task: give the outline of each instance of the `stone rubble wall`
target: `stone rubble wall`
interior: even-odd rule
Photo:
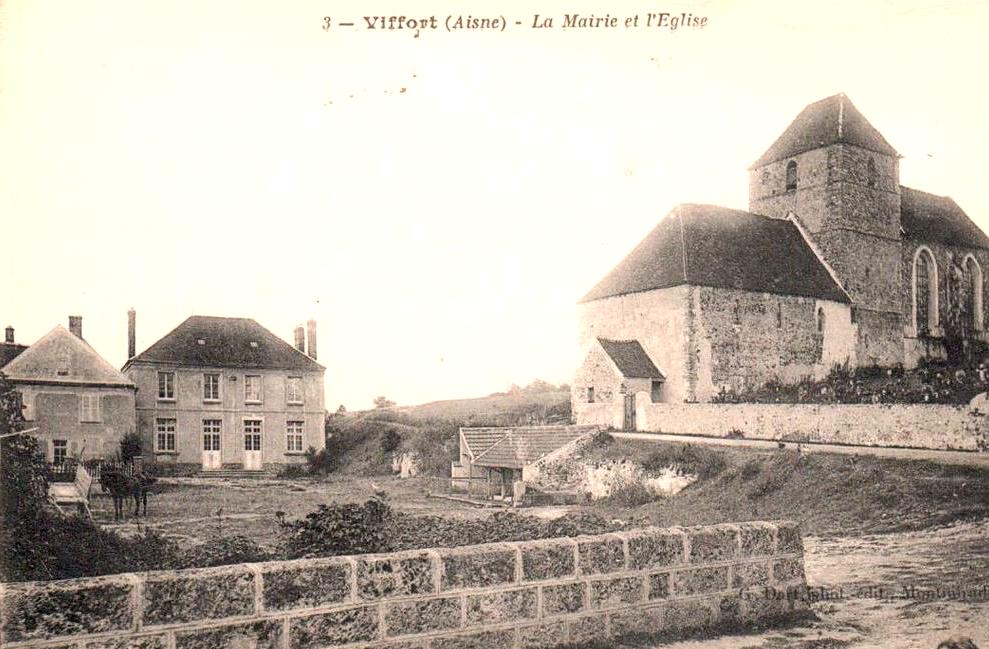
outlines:
[[[456,648],[513,649],[560,646],[642,633],[657,634],[771,623],[806,612],[807,605],[801,535],[795,523],[752,523],[686,528],[649,528],[603,535],[356,556],[236,565],[218,568],[128,574],[60,581],[0,584],[0,645],[12,649],[207,649],[251,647],[266,649],[341,647],[368,649]]]

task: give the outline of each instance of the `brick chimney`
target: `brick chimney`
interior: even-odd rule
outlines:
[[[297,350],[305,354],[305,333],[304,329],[302,325],[297,325],[294,330],[294,345]]]
[[[308,342],[307,355],[315,361],[317,358],[317,345],[316,322],[313,318],[307,321],[307,336]]]
[[[15,344],[15,329],[11,326],[7,326],[5,330],[5,342],[9,344]]]
[[[136,311],[132,308],[130,308],[127,313],[128,319],[128,359],[133,358],[136,354]]]
[[[69,316],[69,331],[76,336],[81,339],[83,338],[82,333],[82,316]]]

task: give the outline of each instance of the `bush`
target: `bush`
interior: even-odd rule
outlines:
[[[385,526],[392,513],[390,507],[381,500],[373,499],[361,504],[352,503],[329,505],[322,505],[303,519],[294,521],[278,521],[283,534],[282,553],[286,559],[381,552],[389,549]]]
[[[617,476],[612,484],[610,495],[603,500],[610,505],[615,505],[621,507],[634,507],[655,501],[656,497],[642,481],[630,476]]]
[[[678,467],[687,473],[697,475],[700,480],[710,479],[725,470],[727,464],[723,450],[688,444],[671,444],[661,446],[649,455],[643,463],[643,468],[649,472],[656,472],[668,467]]]
[[[389,454],[395,451],[400,445],[402,441],[401,435],[396,430],[387,430],[381,437],[381,448],[383,453]]]
[[[261,562],[273,558],[270,552],[261,546],[254,540],[242,535],[226,536],[217,535],[205,543],[194,546],[182,554],[180,561],[182,567],[209,567],[243,563]]]
[[[119,443],[119,449],[120,459],[125,463],[130,463],[134,458],[142,456],[142,441],[141,436],[137,433],[132,431],[125,434],[121,439]]]

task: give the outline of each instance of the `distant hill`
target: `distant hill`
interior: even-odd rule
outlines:
[[[436,401],[414,406],[395,407],[388,410],[405,415],[416,420],[441,420],[453,422],[462,425],[509,425],[511,419],[529,416],[537,418],[550,419],[555,423],[570,420],[570,394],[568,390],[557,390],[541,392],[529,392],[524,390],[515,393],[494,395],[477,398]]]

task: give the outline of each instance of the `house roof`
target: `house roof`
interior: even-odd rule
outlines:
[[[936,242],[965,247],[989,249],[989,238],[950,197],[940,196],[901,186],[901,226],[907,239],[922,242]]]
[[[26,345],[24,345],[13,343],[0,343],[0,370],[7,364],[28,348]]]
[[[847,303],[851,301],[792,222],[713,205],[683,204],[673,209],[641,243],[583,298],[583,302],[638,292],[684,285],[694,285],[817,298]]]
[[[479,452],[475,451],[472,461],[474,465],[495,468],[520,468],[533,462],[577,439],[597,430],[597,426],[535,426],[494,429],[461,429],[465,436],[472,430],[498,432],[498,438],[486,449]]]
[[[191,316],[142,353],[126,362],[124,369],[135,363],[160,363],[190,367],[214,367],[248,369],[278,369],[316,372],[325,370],[323,366],[285,341],[279,338],[252,319],[203,316]]]
[[[624,377],[631,378],[665,379],[664,375],[660,372],[637,340],[617,341],[599,338],[598,342],[617,367]]]
[[[896,157],[898,153],[858,110],[844,94],[837,94],[806,106],[772,145],[749,169],[755,168],[818,148],[838,143],[847,143],[872,151]]]
[[[57,326],[3,367],[3,372],[13,381],[27,383],[116,386],[136,389],[136,385],[105,360],[85,341],[60,325]]]

